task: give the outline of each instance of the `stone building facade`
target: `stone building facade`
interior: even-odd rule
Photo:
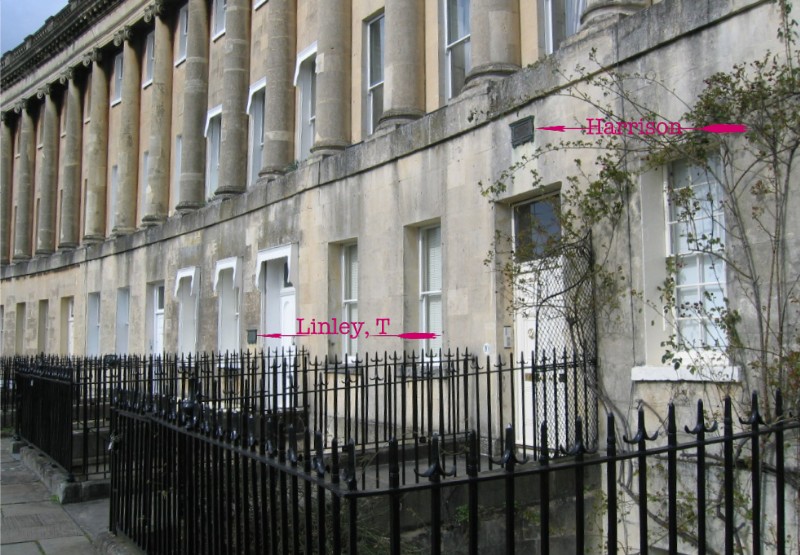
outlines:
[[[574,161],[555,154],[537,166],[544,186],[536,189],[522,176],[491,205],[481,194],[479,183],[488,183],[550,136],[537,129],[532,143],[513,144],[510,125],[532,115],[535,127],[582,122],[595,115],[585,104],[558,94],[568,81],[543,60],[567,69],[587,64],[592,51],[600,64],[652,72],[686,98],[697,96],[704,77],[778,47],[776,6],[760,0],[680,1],[556,0],[74,0],[2,60],[2,152],[0,232],[2,352],[75,354],[187,352],[267,347],[306,347],[313,353],[349,356],[357,352],[464,348],[495,356],[529,348],[529,322],[508,313],[509,286],[484,262],[498,232],[520,232],[520,215],[558,192]],[[601,381],[614,398],[630,403],[631,376],[660,375],[659,326],[650,325],[653,316],[633,309],[620,321],[601,323],[598,339]],[[638,194],[631,200],[629,233],[614,251],[634,290],[653,292],[653,267],[665,258],[664,242],[663,199]],[[331,319],[364,322],[362,333],[252,339],[254,333],[288,333]],[[652,89],[643,93],[667,115],[677,119],[685,109],[671,96]],[[436,332],[440,337],[423,341],[378,336],[383,321],[385,333]],[[762,41],[741,41],[753,28],[766,30]],[[641,384],[657,397],[661,388]]]

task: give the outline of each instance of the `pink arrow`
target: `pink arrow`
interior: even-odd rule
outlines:
[[[407,333],[395,334],[379,334],[371,336],[373,337],[397,337],[405,339],[414,340],[433,339],[440,336],[436,333],[420,332],[405,332]]]
[[[700,128],[682,128],[682,131],[697,130],[712,133],[743,133],[747,131],[747,126],[743,124],[711,124]]]
[[[550,131],[563,132],[566,130],[583,130],[586,128],[578,127],[553,126],[548,126],[544,127],[539,127],[535,129]]]

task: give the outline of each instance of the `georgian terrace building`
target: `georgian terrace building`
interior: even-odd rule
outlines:
[[[703,77],[776,49],[777,7],[766,1],[450,0],[75,0],[2,59],[1,276],[0,327],[3,354],[39,352],[77,354],[220,351],[263,347],[308,348],[313,354],[347,356],[361,352],[465,348],[492,356],[532,349],[534,321],[506,310],[513,293],[496,270],[483,264],[497,233],[531,234],[574,165],[571,156],[552,156],[537,166],[544,185],[537,189],[522,175],[493,204],[481,195],[479,183],[490,182],[549,136],[536,129],[532,142],[512,135],[511,124],[568,125],[598,116],[584,104],[557,94],[565,82],[542,59],[568,70],[596,55],[599,63],[653,73],[689,100],[701,90]],[[669,331],[633,306],[617,320],[602,323],[597,335],[601,382],[606,390],[628,403],[631,377],[662,367],[660,342]],[[630,229],[613,251],[632,288],[654,296],[668,248],[661,175],[654,175],[631,200]],[[642,91],[664,113],[677,119],[686,108],[661,90]],[[381,333],[435,332],[439,337],[422,341],[377,336]],[[339,333],[256,339],[257,334],[331,330]],[[740,40],[754,28],[763,30],[758,41]],[[342,322],[364,322],[358,332],[350,324],[343,334]]]

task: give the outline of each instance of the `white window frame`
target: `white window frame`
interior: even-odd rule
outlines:
[[[266,76],[250,86],[248,97],[247,112],[249,115],[249,129],[248,184],[251,185],[256,182],[263,163],[264,130],[265,116],[265,98]],[[261,119],[260,126],[257,119],[260,114]]]
[[[557,50],[561,41],[577,33],[580,29],[580,18],[586,6],[586,0],[542,0],[541,7],[544,19],[544,37],[546,54],[551,54]],[[556,34],[555,26],[557,21],[560,28]]]
[[[144,77],[142,85],[143,89],[152,84],[153,78],[155,58],[155,46],[154,42],[155,38],[155,31],[151,31],[146,35],[144,61]]]
[[[173,163],[173,178],[171,182],[171,187],[172,191],[171,197],[173,206],[177,206],[180,200],[180,176],[182,167],[181,155],[182,157],[182,134],[177,134],[175,137],[175,145],[173,153],[174,158]]]
[[[111,107],[119,104],[122,100],[123,64],[123,53],[119,52],[114,57],[112,81],[112,88]]]
[[[178,18],[178,25],[177,32],[178,36],[177,41],[178,49],[177,54],[177,58],[174,65],[177,66],[186,60],[188,43],[188,5],[185,5],[180,8]]]
[[[365,75],[366,97],[366,109],[367,115],[366,120],[367,130],[367,134],[372,134],[376,129],[385,108],[385,61],[385,15],[383,12],[366,22],[366,68]],[[373,49],[372,38],[372,29],[375,24],[380,25],[380,42],[379,49],[381,58],[380,69],[380,79],[373,82],[372,67],[372,53]],[[375,115],[375,95],[380,93],[382,104],[380,113],[376,119]]]
[[[48,352],[49,311],[49,299],[41,299],[38,304],[38,312],[37,351],[38,353]]]
[[[467,33],[450,42],[449,15],[450,0],[443,0],[444,4],[444,30],[446,89],[447,99],[451,99],[459,94],[463,88],[463,86],[457,91],[453,91],[452,60],[452,51],[460,45],[464,45],[465,53],[465,66],[464,70],[465,78],[471,69],[471,21],[470,28]],[[455,0],[458,2],[462,2],[466,4],[471,12],[471,0]]]
[[[240,341],[239,323],[240,317],[241,279],[241,262],[239,257],[230,257],[216,262],[213,285],[212,291],[218,296],[218,350],[222,350],[221,344],[223,327],[230,325],[234,325],[236,349],[239,349]],[[232,271],[232,281],[233,323],[223,321],[227,315],[223,313],[223,308],[224,292],[218,291],[218,287],[221,273],[228,270]]]
[[[430,325],[428,316],[431,300],[438,297],[441,311],[440,320],[444,328],[444,310],[442,291],[444,283],[442,247],[442,230],[441,223],[421,228],[419,232],[419,241],[418,245],[419,255],[419,280],[420,324],[422,332],[431,332]],[[428,289],[428,285],[430,273],[428,266],[428,233],[435,229],[439,229],[439,247],[440,251],[439,266],[439,271],[442,283],[440,289]],[[433,340],[429,339],[424,340],[424,348],[426,352],[432,349],[436,350],[443,344],[441,335],[444,330],[438,330],[440,336]]]
[[[212,12],[211,16],[212,26],[211,25],[212,33],[212,41],[216,40],[224,34],[226,30],[226,22],[227,0],[213,0],[212,5]]]
[[[116,224],[116,202],[119,186],[119,170],[118,165],[114,164],[111,169],[111,174],[109,196],[109,210],[108,214],[109,230],[113,230]]]
[[[131,300],[129,287],[121,287],[117,289],[116,310],[115,343],[115,354],[126,354],[129,352],[130,340],[130,308]]]
[[[358,321],[358,280],[359,276],[358,259],[358,242],[342,245],[341,261],[342,281],[342,321],[347,322]],[[358,338],[354,339],[347,335],[342,337],[343,356],[351,361],[355,361],[358,351]],[[355,255],[355,264],[356,268],[354,277],[351,272],[353,255]],[[348,287],[350,283],[354,283],[354,287]],[[354,291],[355,295],[351,295]]]
[[[316,100],[316,65],[317,43],[316,41],[298,53],[294,77],[294,84],[299,90],[299,99],[297,112],[296,155],[297,160],[304,160],[309,156],[315,140]]]
[[[207,140],[206,159],[206,180],[205,187],[206,199],[210,199],[214,194],[219,185],[219,177],[221,146],[221,123],[222,105],[220,104],[208,111],[206,121],[204,133]]]
[[[86,347],[86,354],[90,356],[96,356],[100,354],[101,309],[101,294],[98,290],[97,292],[90,292],[87,297],[87,324]]]
[[[178,326],[178,343],[177,347],[179,353],[194,353],[197,349],[197,319],[200,284],[199,277],[199,272],[197,267],[193,266],[179,269],[176,274],[174,294],[179,303]],[[192,327],[191,340],[191,348],[184,350],[183,339],[186,334],[184,329],[189,323]],[[179,295],[183,280],[188,280],[188,299],[184,299]],[[187,308],[186,303],[193,303],[192,311],[192,321],[188,323]]]
[[[75,321],[74,314],[75,304],[75,300],[74,296],[62,297],[62,326],[60,344],[61,342],[61,351],[68,356],[74,355],[74,333],[75,329],[74,325]]]
[[[149,151],[145,150],[142,154],[142,165],[139,188],[140,186],[140,210],[143,216],[146,209],[146,192],[148,183],[149,161]]]
[[[716,189],[717,194],[723,195],[722,186],[711,172],[707,172],[708,181],[688,184],[675,184],[673,169],[677,162],[669,165],[665,176],[668,180],[664,187],[665,194],[666,248],[666,256],[674,258],[678,262],[693,259],[697,270],[697,281],[682,284],[682,274],[679,267],[675,276],[675,300],[676,304],[674,318],[676,328],[673,332],[680,334],[681,324],[693,322],[698,325],[701,338],[701,346],[712,346],[716,339],[707,337],[709,323],[708,318],[700,316],[680,316],[681,290],[695,290],[695,297],[702,303],[710,289],[719,289],[723,298],[727,296],[726,264],[722,258],[708,251],[693,249],[687,244],[686,250],[675,251],[675,246],[677,241],[676,230],[685,219],[673,218],[670,199],[668,191],[705,184]],[[712,227],[712,238],[716,232],[723,245],[725,242],[724,211],[721,200],[711,193],[712,214],[695,214],[687,224],[693,228],[692,233],[696,235],[698,223],[709,220]],[[704,260],[707,256],[713,270],[713,279],[708,279],[704,274],[706,267]],[[695,361],[698,357],[705,358],[706,353],[690,352],[689,354]],[[693,166],[689,165],[688,171],[691,175]],[[703,199],[693,196],[697,201],[702,203]],[[716,301],[723,302],[722,298]]]

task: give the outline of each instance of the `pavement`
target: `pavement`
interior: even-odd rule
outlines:
[[[39,453],[28,447],[19,448],[19,444],[9,437],[3,437],[0,441],[0,552],[4,555],[89,555],[97,554],[136,555],[143,553],[130,542],[109,532],[109,498],[63,504],[59,503],[60,495],[48,488],[28,462],[33,454],[39,458]]]

